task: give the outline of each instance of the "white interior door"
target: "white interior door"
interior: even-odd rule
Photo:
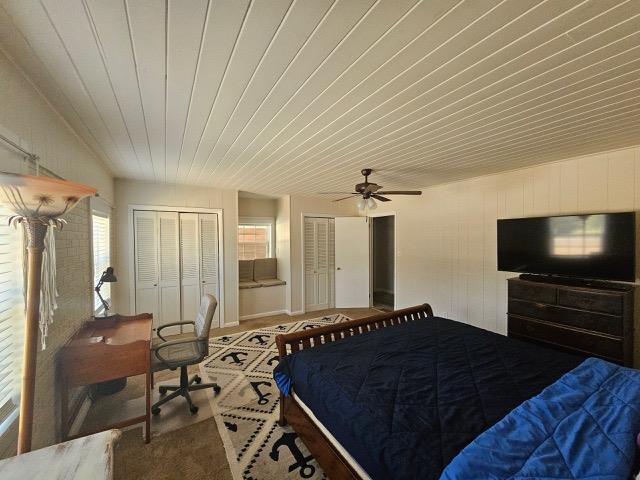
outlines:
[[[135,313],[151,313],[155,323],[160,316],[159,301],[158,272],[158,230],[157,213],[149,211],[134,211],[134,247],[135,279]]]
[[[366,308],[370,306],[369,286],[370,282],[369,265],[369,226],[367,217],[335,217],[335,308]]]
[[[199,214],[200,254],[200,268],[201,296],[208,294],[215,296],[219,303],[212,321],[212,328],[216,328],[220,326],[220,293],[219,270],[218,220],[218,214]]]
[[[200,242],[198,214],[190,213],[180,213],[180,248],[181,270],[181,293],[182,321],[194,321],[196,317],[201,298],[200,275]]]
[[[179,217],[177,212],[158,212],[159,240],[159,295],[160,311],[157,326],[181,321],[180,294],[179,237]],[[180,333],[180,327],[169,327],[163,333],[170,335]]]

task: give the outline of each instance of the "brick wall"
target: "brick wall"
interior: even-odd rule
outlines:
[[[59,407],[60,397],[55,381],[56,355],[59,350],[87,318],[92,315],[92,277],[90,221],[89,199],[85,199],[78,204],[73,211],[63,217],[69,222],[62,231],[56,231],[57,279],[58,293],[58,308],[54,317],[54,323],[50,326],[46,350],[38,352],[36,387],[34,414],[33,450],[56,443],[59,430]],[[4,458],[15,454],[17,437],[17,420],[0,440],[0,457]]]

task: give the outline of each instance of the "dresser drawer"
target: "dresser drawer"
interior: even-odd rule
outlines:
[[[623,345],[622,340],[600,335],[583,332],[543,322],[532,321],[513,315],[509,315],[509,332],[545,342],[570,348],[594,355],[606,357],[613,360],[621,361],[623,358]]]
[[[587,292],[576,290],[566,290],[560,289],[558,292],[558,304],[564,306],[598,312],[611,313],[609,314],[621,315],[623,311],[623,298],[621,295],[602,293]]]
[[[509,298],[517,298],[519,299],[550,304],[557,304],[557,288],[541,284],[540,285],[533,282],[510,282],[508,288]]]
[[[593,312],[537,303],[528,302],[515,299],[509,299],[508,308],[509,313],[550,322],[618,336],[623,336],[623,321],[621,317],[612,316]]]

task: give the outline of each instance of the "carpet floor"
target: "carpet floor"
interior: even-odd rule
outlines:
[[[203,479],[214,480],[233,480],[223,444],[219,436],[215,420],[211,418],[155,438],[149,445],[141,441],[142,428],[125,431],[116,449],[115,479],[137,479],[152,478],[156,480],[199,480]]]

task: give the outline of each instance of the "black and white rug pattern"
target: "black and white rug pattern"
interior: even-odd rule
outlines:
[[[349,320],[345,315],[337,314],[329,316],[280,325],[210,339],[209,356],[200,366],[205,381],[217,382],[222,388],[221,393],[211,399],[213,412],[235,480],[300,479],[327,479],[325,475],[295,432],[289,427],[280,427],[277,423],[279,412],[279,393],[271,373],[279,361],[275,340],[277,334],[308,329]]]

